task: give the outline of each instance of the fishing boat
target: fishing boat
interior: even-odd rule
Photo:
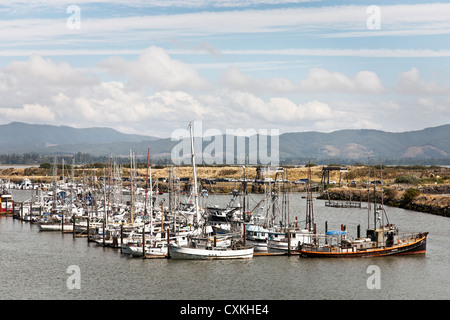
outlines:
[[[249,259],[253,257],[254,250],[252,246],[235,245],[227,246],[216,246],[216,247],[209,245],[200,247],[196,246],[183,247],[177,244],[171,243],[169,246],[169,255],[171,259],[194,260],[204,260],[227,259]],[[191,246],[193,243],[191,241]]]
[[[11,194],[1,194],[0,197],[0,215],[11,215],[13,214],[14,202]]]
[[[270,230],[260,225],[256,225],[250,224],[246,226],[246,242],[254,247],[254,252],[267,252],[268,250],[268,246],[267,242],[269,237]]]
[[[244,222],[243,215],[243,211],[239,204],[235,207],[234,204],[238,195],[236,192],[225,208],[219,208],[218,206],[210,207],[206,208],[207,221],[207,225],[211,226],[216,234],[225,234],[238,231],[242,231]]]
[[[389,225],[374,229],[367,229],[367,237],[351,239],[345,231],[329,231],[323,235],[312,235],[310,243],[304,243],[300,248],[299,253],[301,257],[315,257],[338,258],[363,257],[386,256],[412,254],[422,254],[426,252],[426,243],[428,232],[423,232],[400,235],[397,228],[393,225]]]
[[[145,247],[145,255],[154,256],[166,256],[168,253],[167,247],[167,243],[165,242],[161,242],[159,243],[155,243],[155,244],[151,246],[147,245]],[[141,257],[143,256],[142,251],[142,245],[136,244],[137,245],[132,245],[122,246],[122,253],[131,255],[133,257]]]
[[[282,252],[286,253],[289,251],[297,251],[301,245],[310,241],[310,237],[312,233],[307,229],[298,229],[296,230],[289,230],[284,233],[280,232],[276,233],[272,233],[267,243],[268,252]]]
[[[289,224],[285,227],[279,229],[278,232],[272,232],[267,243],[268,251],[278,253],[282,252],[287,253],[297,252],[303,244],[310,243],[311,239],[311,235],[315,234],[314,217],[314,211],[312,190],[311,183],[311,167],[309,164],[307,173],[308,175],[306,188],[307,192],[306,199],[306,211],[305,228],[298,227],[297,217],[294,224]],[[288,193],[283,193],[286,198]]]
[[[312,234],[309,241],[302,244],[299,251],[300,257],[315,257],[338,258],[363,257],[390,256],[395,255],[418,254],[422,254],[426,253],[426,245],[428,232],[418,232],[406,234],[400,234],[398,229],[395,225],[390,223],[383,205],[383,192],[381,192],[381,204],[377,206],[374,196],[373,225],[370,225],[372,213],[368,204],[368,225],[366,231],[366,237],[361,237],[359,224],[357,228],[357,237],[353,238],[348,235],[346,228],[343,224],[340,231],[328,231],[324,234]],[[374,194],[376,190],[374,185]]]
[[[128,254],[134,257],[143,257],[143,242],[145,239],[145,256],[166,256],[168,253],[167,239],[165,238],[166,232],[146,232],[146,236],[142,237],[142,233],[141,231],[137,238],[139,240],[135,241],[129,241],[121,245],[121,252],[124,254]],[[174,235],[170,235],[169,240],[170,243],[176,243],[180,245],[187,245],[188,232],[181,231]]]
[[[61,214],[56,213],[52,215],[48,214],[44,214],[43,218],[37,221],[39,230],[42,231],[57,231],[72,232],[73,230],[73,223],[68,218],[64,218]]]
[[[39,230],[42,231],[59,231],[63,230],[65,232],[72,232],[73,230],[73,224],[69,222],[63,224],[59,223],[39,223]]]

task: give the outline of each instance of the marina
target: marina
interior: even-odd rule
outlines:
[[[4,216],[0,217],[0,251],[2,267],[2,299],[207,299],[268,299],[272,300],[341,299],[448,299],[450,283],[447,276],[450,257],[447,252],[449,223],[449,218],[396,208],[388,208],[392,219],[405,230],[413,231],[426,228],[429,232],[426,254],[405,256],[371,257],[360,259],[303,259],[298,256],[255,254],[252,259],[206,261],[197,260],[147,259],[134,258],[129,255],[121,254],[119,249],[104,247],[94,242],[87,242],[85,237],[73,237],[71,233],[39,231],[38,225]],[[356,234],[358,224],[364,225],[367,219],[365,210],[326,207],[323,200],[315,200],[316,224],[323,230],[326,222],[330,230],[340,228],[341,222],[347,222],[347,232]],[[80,266],[81,274],[81,290],[69,290],[65,284],[69,275],[66,269],[72,265]],[[369,276],[367,270],[370,265],[377,265],[381,271],[381,290],[368,289],[366,283]],[[302,194],[290,196],[290,202],[299,216],[305,212],[306,204]],[[14,190],[12,194],[17,201],[29,198],[31,190]],[[219,206],[225,206],[233,196],[223,195],[213,197]],[[263,195],[250,195],[253,202],[259,202]]]

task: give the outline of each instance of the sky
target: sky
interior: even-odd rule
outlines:
[[[426,1],[398,1],[378,0],[366,1],[260,0],[156,0],[152,1],[136,0],[38,0],[30,1],[0,0],[0,125],[16,121],[39,124],[67,125],[80,128],[95,127],[110,127],[125,133],[170,137],[175,130],[187,128],[190,121],[201,121],[203,130],[215,129],[225,133],[226,129],[277,130],[281,133],[312,131],[329,132],[345,129],[373,129],[394,132],[411,131],[450,123],[450,3]]]

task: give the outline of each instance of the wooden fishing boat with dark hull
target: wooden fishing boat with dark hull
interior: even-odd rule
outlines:
[[[414,254],[424,254],[426,251],[426,244],[428,232],[423,232],[404,234],[400,234],[398,228],[389,222],[389,219],[383,205],[383,192],[381,192],[381,205],[378,206],[375,202],[376,196],[373,197],[374,201],[373,210],[371,213],[370,202],[368,202],[368,225],[366,231],[366,237],[361,237],[360,232],[360,224],[357,228],[357,235],[354,239],[348,236],[345,225],[341,225],[341,231],[326,231],[325,234],[311,234],[308,241],[303,241],[298,250],[300,257],[346,258],[361,257],[375,257],[399,255]],[[306,218],[311,220],[314,216],[310,216]],[[374,186],[374,195],[376,190]]]
[[[301,257],[345,258],[366,257],[375,257],[399,255],[420,254],[426,253],[426,243],[428,232],[424,232],[407,235],[400,237],[396,235],[392,228],[382,228],[375,230],[375,236],[379,235],[387,240],[383,233],[387,234],[391,233],[393,235],[392,240],[379,243],[378,239],[372,240],[369,238],[359,238],[352,240],[347,238],[345,233],[332,234],[332,236],[338,235],[341,239],[335,241],[330,238],[330,234],[323,236],[319,235],[315,235],[310,244],[306,243],[301,246],[299,253]]]

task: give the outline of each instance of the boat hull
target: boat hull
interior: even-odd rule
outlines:
[[[239,249],[218,249],[192,248],[169,245],[169,255],[171,259],[190,260],[205,260],[228,259],[249,259],[253,257],[253,247],[249,248]]]
[[[251,240],[247,239],[246,242],[254,248],[254,252],[267,252],[268,250],[267,240]]]
[[[269,254],[270,253],[288,253],[289,250],[289,246],[287,242],[283,241],[270,241],[269,239],[267,246]],[[291,244],[291,251],[295,251],[298,250],[298,244]]]
[[[133,246],[123,245],[121,248],[123,254],[128,254],[134,257],[141,257],[143,256],[142,251],[142,246]],[[147,255],[156,256],[166,256],[168,253],[167,247],[152,247],[146,246],[145,250],[145,254]]]
[[[422,254],[426,254],[426,242],[428,233],[423,233],[418,236],[416,240],[410,243],[403,245],[398,245],[390,247],[382,248],[378,248],[362,250],[358,250],[342,252],[327,252],[323,251],[303,250],[304,249],[299,250],[300,257],[311,257],[334,258],[343,258],[366,257],[375,257],[388,256],[399,255]]]
[[[40,231],[61,231],[62,229],[62,228],[61,224],[57,223],[59,224],[39,224],[39,227]],[[63,229],[63,231],[70,232],[74,231],[73,230],[73,225],[71,224],[64,224]]]

